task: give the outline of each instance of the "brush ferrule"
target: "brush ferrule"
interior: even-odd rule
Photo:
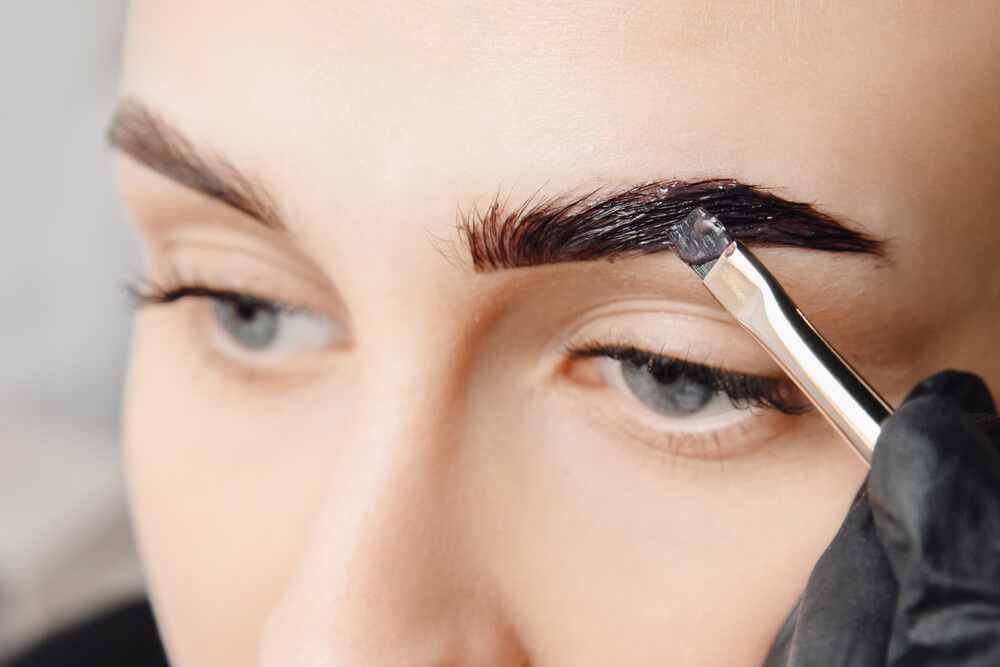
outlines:
[[[827,419],[849,440],[864,460],[870,464],[872,453],[883,422],[891,413],[891,408],[824,339],[798,309],[774,278],[742,243],[736,242],[719,258],[703,277],[703,283],[720,303],[769,353]]]

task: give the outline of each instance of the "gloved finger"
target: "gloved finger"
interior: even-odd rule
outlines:
[[[912,390],[903,403],[928,395],[934,395],[946,397],[953,401],[965,412],[996,415],[996,408],[989,390],[983,381],[976,375],[965,372],[953,370],[947,370],[938,373],[924,380]]]
[[[949,665],[1000,665],[1000,458],[990,437],[977,421],[948,398],[929,392],[905,403],[885,423],[874,453],[868,488],[875,528],[900,587],[886,664],[914,666]],[[959,391],[963,401],[977,408],[983,404],[976,391]]]
[[[976,375],[962,371],[948,370],[939,373],[923,381],[912,390],[904,402],[923,396],[932,395],[943,396],[957,403],[965,412],[975,415],[974,419],[994,444],[1000,451],[1000,420],[985,418],[982,417],[997,416],[996,404],[984,382]]]
[[[808,581],[802,596],[780,631],[764,663],[764,667],[821,667],[861,666],[883,667],[896,597],[896,583],[875,532],[870,508],[863,487],[857,496],[836,536],[818,561]]]

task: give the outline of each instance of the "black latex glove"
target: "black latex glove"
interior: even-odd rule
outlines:
[[[919,384],[884,426],[874,452],[871,471],[840,530],[813,570],[800,601],[779,633],[763,667],[859,667],[1000,666],[1000,423],[987,387],[974,375],[947,370]]]

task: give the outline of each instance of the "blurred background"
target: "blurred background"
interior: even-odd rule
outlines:
[[[121,0],[35,0],[0,3],[0,270],[0,524],[0,660],[55,629],[141,593],[142,583],[124,501],[118,415],[132,313],[122,284],[137,275],[141,265],[138,245],[116,200],[104,134],[114,100],[125,1]]]

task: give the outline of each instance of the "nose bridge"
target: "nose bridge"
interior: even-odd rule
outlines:
[[[461,441],[454,426],[455,388],[427,356],[417,362],[387,356],[364,373],[353,417],[342,435],[331,435],[329,446],[338,450],[322,504],[287,591],[269,618],[261,646],[261,665],[393,665],[508,664],[515,643],[505,630],[510,625],[482,601],[491,597],[480,590],[484,577],[464,556],[454,503],[463,496],[455,490],[462,473]]]

